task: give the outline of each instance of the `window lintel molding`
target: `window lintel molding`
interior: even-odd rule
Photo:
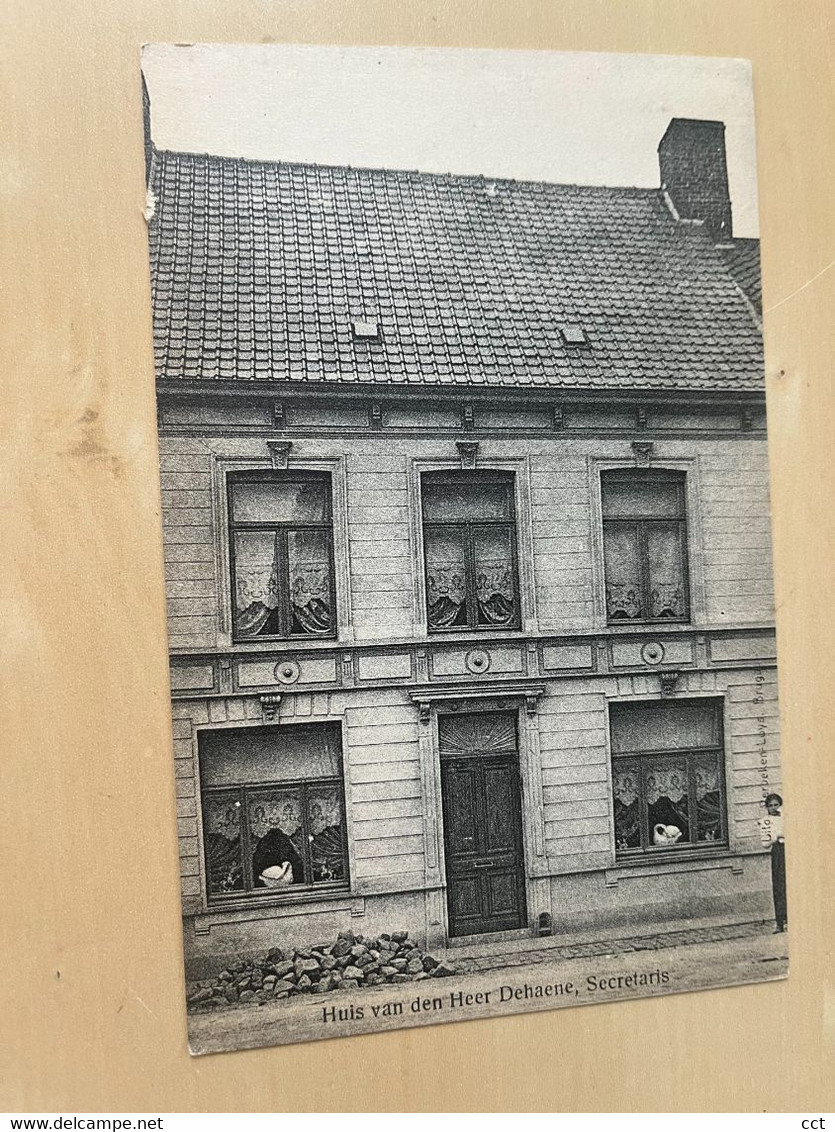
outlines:
[[[538,698],[545,692],[545,683],[533,682],[522,682],[506,683],[499,681],[486,682],[422,686],[408,688],[409,698],[419,706],[422,720],[428,723],[431,707],[446,704],[460,704],[464,706],[474,707],[480,705],[490,706],[490,702],[499,700],[508,701],[525,702],[527,713],[535,712]]]
[[[479,441],[456,441],[456,447],[459,454],[461,470],[472,470],[476,469],[479,449]]]
[[[632,441],[631,446],[633,452],[635,468],[650,468],[651,462],[654,449],[654,442],[650,441]]]
[[[269,440],[266,442],[270,455],[271,465],[274,470],[288,471],[289,455],[292,448],[292,442],[288,441],[281,441]]]

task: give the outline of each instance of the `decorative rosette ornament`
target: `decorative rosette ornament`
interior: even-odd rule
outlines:
[[[478,675],[488,671],[490,667],[491,659],[489,653],[482,649],[472,649],[465,655],[465,666],[470,673]]]
[[[300,672],[298,663],[291,659],[286,659],[278,662],[275,667],[274,672],[275,677],[278,682],[284,684],[292,684],[299,680]]]
[[[659,642],[649,642],[644,644],[641,650],[641,657],[646,664],[656,665],[661,663],[664,660],[665,652],[663,645]]]

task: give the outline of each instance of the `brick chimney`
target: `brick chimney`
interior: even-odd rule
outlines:
[[[676,212],[681,219],[703,221],[717,243],[732,240],[732,216],[729,192],[724,134],[725,126],[723,122],[680,118],[673,118],[658,146],[661,186],[666,192]]]

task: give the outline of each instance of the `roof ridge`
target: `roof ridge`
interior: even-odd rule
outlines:
[[[381,166],[345,165],[320,162],[308,162],[278,159],[266,159],[166,149],[157,149],[160,159],[173,158],[212,163],[255,166],[291,169],[334,170],[381,175],[398,179],[427,179],[459,183],[465,182],[504,185],[535,186],[606,193],[625,193],[650,196],[662,193],[661,186],[601,185],[496,176],[484,173],[471,173],[435,172],[416,169],[401,169]]]

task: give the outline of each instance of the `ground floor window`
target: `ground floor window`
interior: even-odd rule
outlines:
[[[299,726],[229,729],[202,732],[199,741],[204,844],[208,899],[221,899],[250,893],[255,896],[348,886],[348,870],[340,730],[338,724],[310,724]]]
[[[666,701],[611,703],[610,710],[614,818],[617,855],[626,857],[687,849],[702,849],[728,842],[724,782],[722,722],[722,700],[713,698]]]

